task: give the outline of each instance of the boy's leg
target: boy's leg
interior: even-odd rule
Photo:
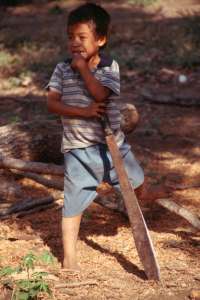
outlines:
[[[77,263],[76,252],[76,247],[78,236],[82,214],[79,215],[71,217],[63,217],[62,220],[62,231],[63,245],[64,253],[63,268],[75,270],[80,270],[80,269]]]

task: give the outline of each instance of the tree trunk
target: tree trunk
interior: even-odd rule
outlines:
[[[200,100],[199,91],[195,90],[190,87],[182,85],[182,86],[179,85],[175,88],[173,88],[169,90],[163,89],[165,88],[160,89],[154,88],[143,88],[141,91],[141,97],[145,100],[153,103],[160,104],[174,105],[190,107],[195,106],[200,106]]]

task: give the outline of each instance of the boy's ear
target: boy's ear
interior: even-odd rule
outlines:
[[[105,36],[100,36],[98,39],[98,43],[99,47],[101,47],[105,45],[107,41],[107,37]]]

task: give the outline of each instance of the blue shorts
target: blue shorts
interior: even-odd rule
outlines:
[[[119,189],[119,184],[118,180],[107,145],[103,144],[98,144],[85,148],[74,149],[64,154],[64,165],[65,169],[64,176],[64,196],[63,217],[69,217],[77,215],[84,211],[97,196],[96,188],[102,181],[106,181],[115,187]],[[120,148],[121,153],[129,179],[135,189],[138,187],[144,182],[144,174],[133,153],[132,153],[130,145],[124,142]]]

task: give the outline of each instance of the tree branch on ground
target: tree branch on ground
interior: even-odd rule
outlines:
[[[184,218],[185,219],[192,225],[196,228],[200,230],[200,219],[198,215],[191,212],[185,208],[179,205],[173,201],[168,199],[157,199],[156,202],[158,204],[172,212]]]
[[[37,199],[33,199],[27,200],[27,199],[17,203],[13,204],[9,207],[4,209],[5,210],[1,210],[0,215],[0,219],[4,219],[9,215],[23,211],[28,210],[40,205],[47,205],[52,203],[56,200],[54,197],[50,196],[46,197],[45,197]]]
[[[4,157],[2,154],[0,157],[0,168],[17,169],[17,170],[30,171],[36,173],[44,174],[59,175],[63,175],[63,166],[59,166],[54,164],[49,164],[38,162],[26,161],[9,157]]]
[[[61,190],[63,190],[64,182],[63,184],[63,179],[48,179],[41,175],[36,174],[31,172],[25,172],[12,169],[11,168],[11,172],[18,176],[32,179],[37,182],[47,187],[56,189]]]

